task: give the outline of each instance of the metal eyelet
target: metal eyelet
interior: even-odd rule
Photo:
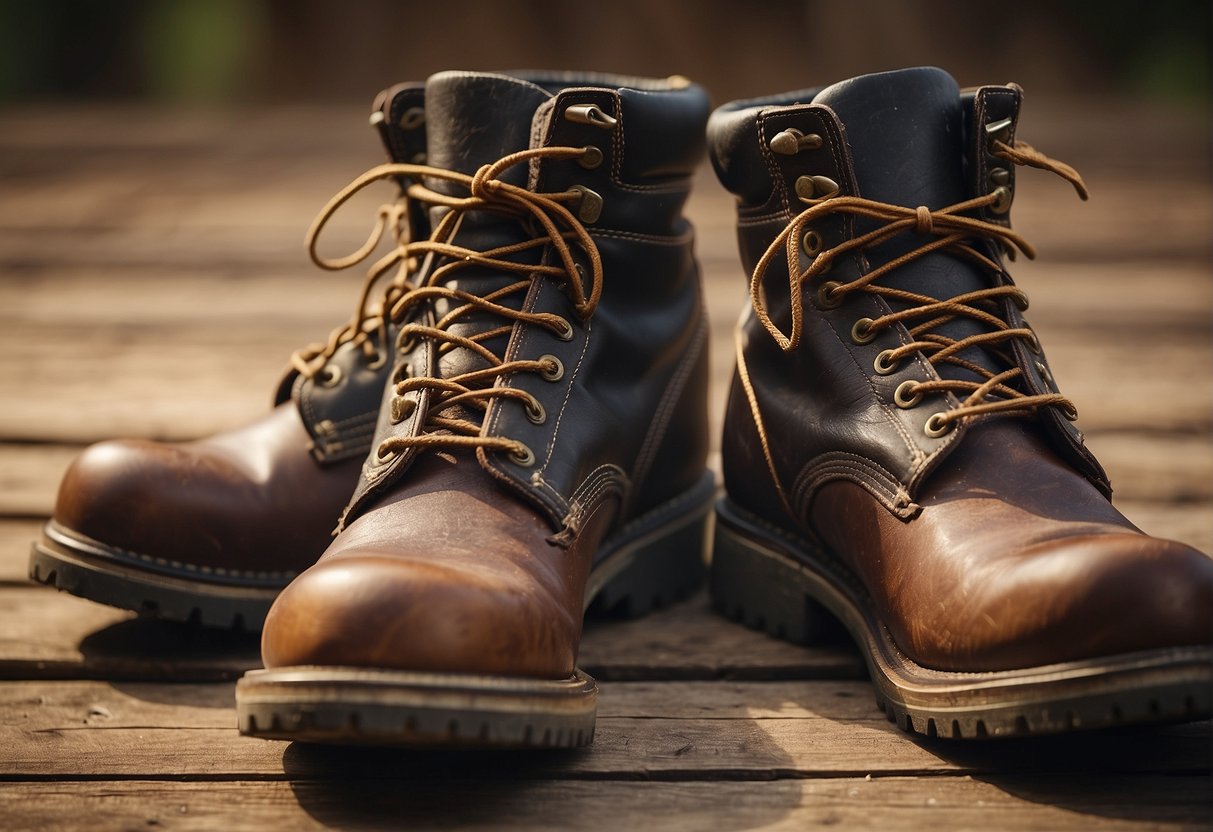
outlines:
[[[820,233],[812,229],[808,229],[801,239],[801,247],[803,252],[810,257],[815,257],[820,254],[824,247],[824,241]]]
[[[799,199],[806,200],[816,200],[828,198],[840,193],[840,187],[838,183],[829,177],[818,175],[798,177],[793,186]]]
[[[1043,380],[1050,385],[1055,386],[1055,382],[1047,366],[1041,361],[1034,361],[1035,367]]]
[[[919,384],[914,380],[908,380],[901,383],[895,390],[893,399],[895,404],[902,409],[909,409],[915,407],[923,398],[923,393],[919,391],[911,392],[911,390]]]
[[[565,342],[572,341],[575,333],[572,324],[566,319],[560,316],[559,321],[561,322],[557,325],[558,329],[554,333],[556,337]]]
[[[536,459],[532,450],[524,444],[518,442],[518,447],[508,452],[509,459],[516,464],[522,467],[529,467],[535,463]]]
[[[836,308],[841,305],[843,298],[840,296],[834,297],[834,291],[843,285],[837,281],[827,281],[820,286],[817,295],[817,304],[820,309],[827,310]]]
[[[574,185],[569,189],[581,195],[577,210],[578,219],[584,224],[593,224],[600,218],[603,207],[603,199],[598,193],[582,185]]]
[[[945,412],[937,412],[928,418],[924,426],[924,433],[929,437],[934,438],[938,438],[945,435],[951,431],[955,422],[945,421]]]
[[[1029,350],[1039,357],[1042,353],[1042,349],[1038,338],[1035,333],[1033,333],[1024,339],[1026,342]]]
[[[617,125],[618,119],[608,114],[595,104],[579,104],[570,106],[564,110],[564,118],[571,122],[590,125],[604,129],[612,129]]]
[[[861,345],[869,343],[876,338],[877,332],[870,328],[874,322],[872,318],[864,317],[857,320],[853,326],[851,332],[851,340],[857,345]]]
[[[896,372],[900,364],[900,359],[892,359],[893,350],[884,350],[878,354],[874,360],[873,365],[874,371],[880,375],[888,375]]]
[[[531,399],[525,403],[525,409],[527,418],[532,424],[541,425],[546,421],[547,416],[546,411],[542,404],[532,396]]]
[[[410,131],[418,128],[425,124],[425,110],[421,107],[410,107],[404,111],[398,122],[399,127],[404,130]]]
[[[1064,418],[1072,422],[1077,421],[1079,415],[1077,409],[1071,404],[1059,405],[1059,409],[1060,409]]]
[[[406,335],[405,330],[401,330],[396,339],[396,348],[398,353],[402,354],[406,354],[410,352],[416,347],[417,339],[410,333]]]
[[[554,382],[558,381],[563,377],[565,370],[563,363],[556,356],[549,354],[544,354],[537,361],[551,365],[551,370],[541,370],[540,375],[545,381]]]
[[[401,396],[395,396],[391,399],[390,406],[390,420],[392,424],[398,424],[411,417],[416,410],[417,404],[413,399]]]
[[[381,467],[389,464],[399,456],[398,451],[392,450],[388,450],[385,454],[383,444],[379,444],[370,455],[367,461],[369,465],[373,468]]]
[[[806,134],[796,128],[788,128],[774,135],[768,145],[771,150],[776,153],[789,156],[797,154],[802,150],[811,150],[820,148],[823,144],[823,138],[818,134],[812,133]]]
[[[410,363],[406,361],[398,365],[393,372],[391,380],[393,384],[398,384],[406,380],[414,377]]]
[[[604,155],[598,147],[591,145],[585,147],[581,156],[577,160],[579,165],[584,169],[591,170],[598,168],[602,163],[604,159]]]
[[[994,202],[989,206],[991,211],[996,214],[1006,214],[1010,209],[1013,196],[1012,192],[1008,186],[999,186],[991,192],[996,198]]]
[[[327,388],[332,388],[338,385],[342,380],[344,376],[340,366],[333,364],[326,364],[315,376],[315,381],[319,386]]]

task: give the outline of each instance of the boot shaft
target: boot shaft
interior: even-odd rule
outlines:
[[[1100,489],[1110,490],[1098,464],[1086,449],[1021,312],[1026,303],[1003,266],[1005,251],[1024,242],[1009,230],[1009,211],[1021,152],[1015,138],[1021,92],[1015,86],[987,87],[966,94],[940,69],[916,69],[865,76],[828,87],[728,105],[715,112],[708,127],[712,159],[723,184],[738,197],[739,243],[755,302],[738,327],[738,374],[729,402],[723,451],[726,482],[763,482],[771,512],[803,518],[818,487],[834,479],[851,479],[875,495],[892,512],[905,518],[916,513],[915,495],[935,467],[959,446],[974,419],[951,417],[987,379],[998,377],[979,398],[1020,398],[1032,427]],[[956,315],[957,303],[971,308]]]
[[[688,489],[703,471],[707,447],[706,390],[706,327],[690,226],[681,213],[701,154],[708,102],[703,90],[680,79],[657,81],[599,76],[534,76],[524,79],[492,74],[448,72],[431,77],[425,90],[430,169],[421,177],[434,237],[416,250],[425,260],[416,282],[424,291],[396,309],[401,346],[381,410],[374,445],[345,521],[391,489],[418,455],[438,448],[463,455],[541,511],[557,533],[575,534],[582,521],[608,499],[618,499],[622,518]]]

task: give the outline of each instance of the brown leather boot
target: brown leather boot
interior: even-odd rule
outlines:
[[[276,394],[274,410],[251,424],[193,442],[170,444],[139,440],[106,441],[87,448],[65,473],[52,517],[31,552],[30,577],[80,597],[173,620],[193,620],[209,626],[259,629],[273,597],[299,572],[314,563],[331,539],[332,530],[357,481],[361,461],[370,447],[382,391],[390,369],[377,344],[380,320],[363,302],[351,323],[333,332],[327,343],[298,351]],[[426,152],[422,84],[402,84],[380,93],[373,106],[371,122],[378,127],[391,159],[416,163]],[[404,197],[385,209],[401,242],[408,238]],[[429,234],[424,213],[406,215],[413,236]],[[392,281],[392,293],[408,289],[406,268],[400,268]],[[321,266],[340,266],[315,255],[313,232],[310,248]]]
[[[1086,196],[1077,174],[1016,140],[1020,88],[994,85],[962,94],[948,74],[932,68],[859,77],[827,88],[726,105],[708,124],[712,158],[723,184],[739,198],[739,241],[754,300],[737,329],[737,368],[728,404],[722,450],[727,496],[719,505],[712,582],[716,604],[729,614],[791,640],[810,641],[823,625],[822,608],[843,622],[865,654],[881,707],[905,729],[947,737],[1003,736],[1209,716],[1213,694],[1213,560],[1182,544],[1146,537],[1111,506],[1109,482],[1073,424],[1074,406],[1058,391],[1039,343],[1021,314],[1028,301],[1003,268],[1004,254],[1031,249],[1008,225],[1017,164],[1041,167],[1066,177]]]
[[[267,616],[261,647],[267,670],[248,673],[236,687],[240,731],[262,737],[334,742],[538,747],[583,746],[593,737],[596,687],[575,665],[584,608],[593,600],[637,611],[690,589],[700,579],[714,484],[707,463],[707,331],[691,229],[681,213],[702,148],[708,106],[705,91],[682,80],[655,81],[595,75],[523,80],[502,75],[449,72],[432,77],[425,88],[430,167],[385,166],[358,179],[349,190],[394,174],[422,178],[409,197],[431,204],[432,238],[408,249],[426,260],[415,290],[392,311],[413,318],[400,331],[400,347],[371,452],[339,534],[322,559],[285,589]]]

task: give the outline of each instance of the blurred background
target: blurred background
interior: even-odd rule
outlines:
[[[936,64],[948,69],[965,85],[1016,80],[1037,94],[1133,94],[1207,107],[1213,15],[1209,0],[1021,0],[1009,5],[953,0],[779,0],[747,3],[724,0],[529,0],[450,0],[440,3],[373,0],[0,0],[0,102],[85,99],[266,103],[362,100],[392,81],[423,77],[439,69],[569,68],[652,75],[683,74],[707,85],[718,101],[831,82],[860,73],[919,64]]]
[[[330,195],[385,156],[366,114],[378,89],[445,69],[565,68],[691,77],[708,87],[716,103],[824,84],[867,72],[924,64],[943,66],[963,85],[1017,81],[1027,90],[1019,135],[1046,153],[1079,168],[1093,195],[1082,205],[1063,181],[1025,170],[1016,196],[1014,225],[1041,252],[1038,261],[1015,264],[1015,279],[1032,297],[1031,321],[1048,347],[1052,370],[1082,413],[1081,424],[1117,487],[1118,503],[1145,528],[1213,549],[1213,174],[1210,167],[1210,52],[1213,18],[1210,0],[1022,0],[1000,5],[962,0],[607,0],[450,0],[434,3],[359,0],[0,0],[0,356],[0,528],[20,537],[50,511],[60,474],[82,445],[117,435],[190,440],[263,414],[291,350],[321,339],[351,313],[364,268],[334,274],[313,268],[302,248],[303,232]],[[705,164],[689,199],[713,325],[713,419],[718,423],[732,368],[731,329],[747,297],[736,250],[732,200]],[[395,196],[387,184],[351,200],[326,226],[320,249],[330,257],[353,250],[365,239],[379,203]]]

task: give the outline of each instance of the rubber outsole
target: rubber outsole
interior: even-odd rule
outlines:
[[[465,674],[441,674],[360,668],[295,666],[248,672],[235,686],[239,732],[248,736],[309,742],[414,747],[451,746],[473,748],[574,748],[589,744],[593,739],[598,691],[592,678],[580,671],[565,681]],[[716,488],[713,475],[708,473],[687,493],[631,522],[605,542],[590,573],[586,593],[586,607],[609,615],[637,615],[691,594],[702,582],[706,571],[706,550],[710,541]]]
[[[136,556],[116,550],[59,527],[52,520],[44,526],[40,539],[32,543],[28,574],[32,580],[84,599],[135,612],[145,616],[237,631],[259,631],[271,604],[291,576],[284,576],[278,581],[259,580],[253,585],[222,575],[214,575],[223,580],[209,580],[207,571],[163,564],[159,569],[140,567]],[[141,558],[154,564],[154,558]]]
[[[242,735],[323,743],[428,747],[569,748],[588,745],[593,738],[597,693],[594,681],[583,673],[558,681],[455,674],[437,674],[326,667],[299,667],[248,672],[238,683],[238,720]]]
[[[808,541],[793,537],[722,500],[718,506],[710,586],[714,604],[720,612],[753,628],[793,642],[811,644],[841,623],[864,655],[879,706],[889,720],[905,730],[931,737],[979,739],[1051,734],[1108,727],[1198,720],[1213,716],[1213,647],[1199,646],[1154,650],[1006,671],[978,672],[947,672],[921,667],[901,652],[878,617],[864,588],[829,554]]]

